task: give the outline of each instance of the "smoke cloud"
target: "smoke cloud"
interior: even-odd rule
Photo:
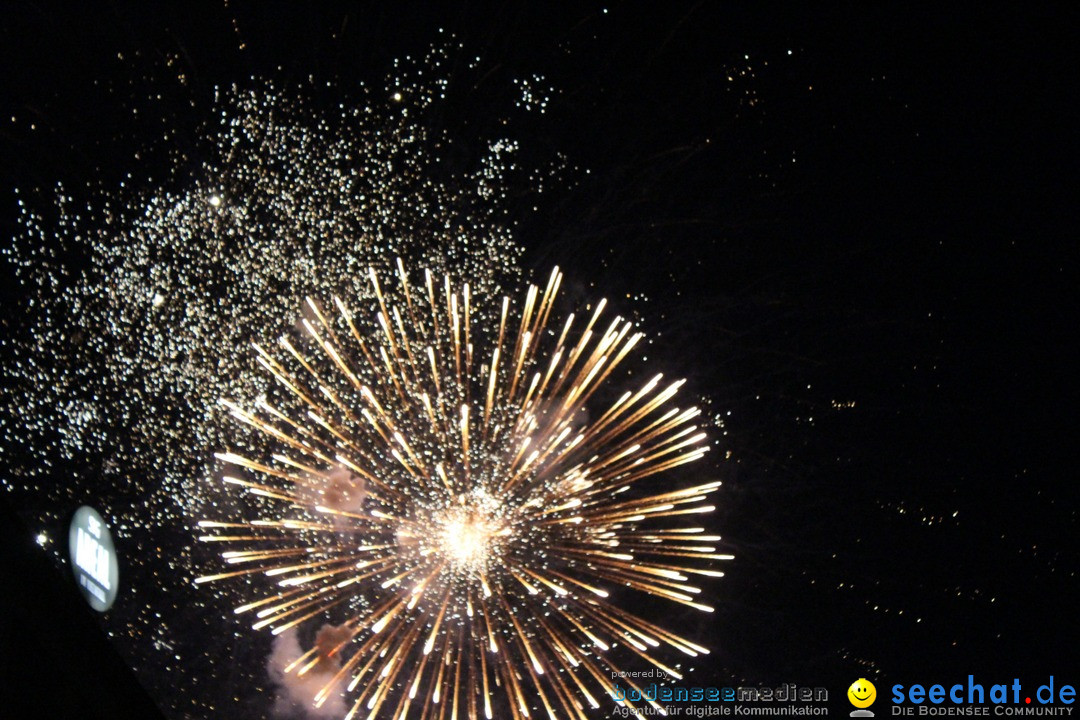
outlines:
[[[295,488],[298,496],[303,503],[312,506],[322,506],[333,510],[356,514],[364,511],[367,492],[365,480],[343,465],[337,465],[319,474],[306,476],[303,482],[297,482]],[[330,514],[329,519],[337,530],[347,530],[353,525],[350,521],[338,515]]]
[[[278,687],[271,715],[280,720],[318,720],[343,717],[347,711],[341,682],[332,688],[324,703],[320,707],[315,707],[315,698],[332,679],[341,666],[340,656],[329,654],[352,636],[346,627],[327,624],[318,631],[315,641],[318,652],[319,662],[302,675],[298,674],[306,662],[286,672],[287,668],[304,653],[296,629],[289,629],[274,638],[272,650],[267,663],[267,670],[271,680]]]

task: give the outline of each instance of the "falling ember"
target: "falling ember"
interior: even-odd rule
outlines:
[[[699,409],[676,407],[672,402],[682,384],[657,376],[609,402],[601,391],[642,338],[624,318],[604,319],[602,302],[587,318],[552,319],[562,275],[556,268],[544,289],[531,286],[519,307],[504,298],[499,304],[427,271],[415,287],[399,260],[397,284],[387,288],[373,269],[368,272],[374,296],[369,311],[354,312],[335,296],[332,312],[309,299],[304,342],[282,339],[277,354],[255,345],[257,360],[279,389],[251,409],[223,400],[228,412],[249,429],[238,441],[247,451],[218,454],[227,467],[223,480],[252,494],[252,517],[203,520],[206,542],[225,544],[226,571],[197,579],[199,583],[260,574],[268,579],[264,595],[235,609],[277,634],[303,623],[345,618],[340,642],[327,653],[313,648],[289,669],[302,673],[324,660],[341,664],[316,704],[344,683],[350,694],[349,718],[423,718],[534,717],[582,719],[614,692],[613,678],[638,691],[624,669],[644,664],[680,678],[668,654],[701,655],[708,649],[627,609],[641,594],[709,612],[690,576],[719,577],[711,561],[730,559],[713,547],[720,538],[685,522],[713,509],[706,501],[719,482],[648,494],[639,481],[700,458],[709,447],[695,424]]]

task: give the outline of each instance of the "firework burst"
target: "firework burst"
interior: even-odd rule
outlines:
[[[559,159],[543,169],[525,169],[516,161],[521,149],[513,137],[459,138],[432,122],[465,79],[450,80],[451,47],[438,47],[422,61],[401,64],[380,87],[354,89],[359,98],[328,111],[319,104],[313,87],[283,88],[270,81],[253,80],[248,88],[217,88],[206,123],[191,143],[180,142],[170,130],[159,150],[165,178],[130,178],[126,185],[144,190],[92,190],[87,207],[78,207],[74,194],[58,188],[51,219],[32,203],[21,200],[20,232],[3,251],[29,295],[24,336],[12,344],[11,387],[0,390],[0,453],[6,459],[28,445],[41,458],[4,485],[31,494],[57,461],[98,462],[112,492],[126,503],[164,490],[155,501],[168,505],[180,498],[185,506],[170,511],[182,515],[198,511],[198,489],[187,483],[222,439],[208,409],[227,391],[247,400],[264,391],[235,350],[252,342],[251,329],[284,333],[292,311],[308,294],[359,297],[367,291],[362,270],[399,255],[440,272],[451,269],[472,278],[475,290],[491,291],[520,275],[509,195],[529,199],[562,170]]]
[[[492,302],[469,286],[427,272],[414,287],[400,260],[393,288],[370,269],[371,304],[356,313],[337,297],[324,307],[308,299],[301,332],[281,339],[279,353],[255,346],[258,362],[274,382],[266,397],[249,406],[223,399],[224,407],[247,428],[232,451],[221,453],[224,483],[247,491],[249,518],[217,517],[200,521],[206,543],[225,544],[225,571],[197,579],[198,583],[264,575],[271,580],[260,597],[235,608],[277,635],[315,618],[344,618],[332,643],[320,642],[285,669],[298,674],[334,671],[314,700],[317,706],[345,687],[352,705],[346,717],[439,718],[515,717],[585,718],[625,675],[623,662],[644,662],[674,678],[682,677],[667,652],[698,656],[707,649],[625,608],[636,593],[710,612],[689,576],[720,576],[710,561],[725,559],[712,544],[720,539],[684,521],[714,509],[704,502],[719,482],[648,494],[639,481],[701,457],[709,447],[694,423],[699,409],[673,406],[680,385],[657,376],[614,399],[605,398],[610,381],[643,337],[624,318],[603,319],[604,301],[584,318],[553,319],[561,275],[556,268],[544,289],[531,285],[522,303]]]

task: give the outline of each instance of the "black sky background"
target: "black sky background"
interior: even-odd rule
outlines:
[[[714,523],[737,558],[713,587],[717,611],[711,619],[685,618],[715,652],[692,678],[697,684],[805,684],[841,690],[860,675],[882,684],[949,682],[972,673],[994,679],[1077,677],[1076,317],[1077,223],[1077,12],[1000,5],[918,9],[905,4],[794,6],[751,3],[467,4],[451,9],[423,5],[247,3],[171,5],[11,2],[1,15],[0,160],[3,232],[15,234],[14,189],[117,183],[131,168],[133,153],[161,134],[152,113],[136,118],[119,98],[159,82],[173,123],[198,114],[184,99],[251,77],[378,82],[394,57],[419,54],[449,33],[501,73],[546,76],[561,92],[529,141],[540,151],[559,149],[580,169],[576,185],[553,193],[542,213],[523,212],[519,237],[538,276],[557,262],[580,293],[614,298],[660,336],[651,359],[729,415],[723,442],[732,457],[711,467],[724,482]],[[185,88],[162,82],[161,60],[178,52],[192,83]],[[482,130],[488,88],[478,87],[471,107],[449,108]],[[11,328],[22,297],[5,275],[4,324]],[[4,584],[5,607],[31,613],[15,584]],[[4,541],[11,568],[36,550]],[[7,633],[1,654],[13,658],[27,639]],[[649,301],[618,300],[641,292]]]

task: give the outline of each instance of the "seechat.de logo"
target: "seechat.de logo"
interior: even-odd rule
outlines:
[[[897,684],[892,686],[892,715],[907,716],[1032,716],[1071,716],[1076,697],[1074,685],[1063,683],[1052,675],[1032,692],[1032,684],[1026,684],[1014,677],[1010,683],[987,684],[976,680],[976,676],[968,674],[966,682],[942,683],[927,685],[919,683],[909,685]]]

